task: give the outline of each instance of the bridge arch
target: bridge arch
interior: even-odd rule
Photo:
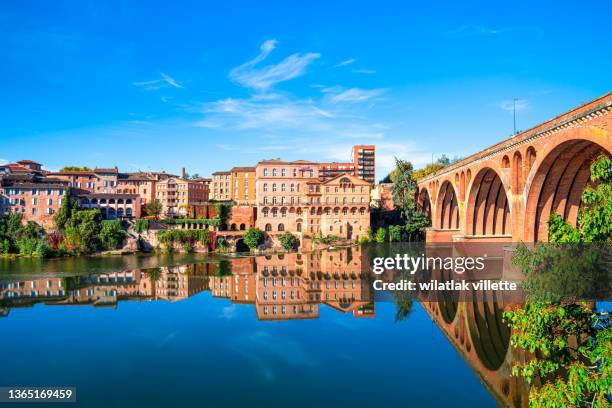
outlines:
[[[432,205],[429,193],[426,188],[422,188],[419,192],[417,198],[417,205],[420,210],[426,215],[429,221],[429,226],[431,226],[432,218],[431,214],[432,212]]]
[[[585,188],[590,182],[590,163],[598,156],[602,154],[611,155],[610,137],[599,138],[587,129],[580,129],[580,133],[575,131],[572,138],[543,152],[538,152],[538,158],[542,157],[542,161],[536,160],[532,167],[529,175],[524,228],[525,240],[531,242],[544,241],[548,240],[548,220],[551,214],[556,213],[569,223],[575,226],[581,202],[581,195]],[[600,141],[609,142],[604,146]]]
[[[465,219],[465,229],[467,235],[512,235],[512,225],[510,213],[510,207],[506,193],[508,189],[503,182],[498,172],[491,167],[483,167],[476,175],[469,188]]]
[[[434,224],[437,228],[444,229],[459,229],[459,213],[458,198],[454,187],[450,181],[446,180],[442,184],[438,192],[436,203],[436,211]]]

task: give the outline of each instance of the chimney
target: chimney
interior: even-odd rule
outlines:
[[[185,167],[182,167],[181,176],[181,178],[185,179],[186,171],[185,172]]]

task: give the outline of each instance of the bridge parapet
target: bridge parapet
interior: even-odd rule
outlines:
[[[431,216],[432,228],[428,232],[427,242],[440,242],[450,236],[440,231],[455,231],[452,236],[465,235],[487,240],[499,236],[510,237],[510,241],[541,241],[547,239],[547,221],[551,213],[556,212],[569,222],[575,224],[582,192],[589,182],[589,166],[593,159],[601,154],[612,155],[612,92],[505,140],[418,180],[416,196],[419,207]]]

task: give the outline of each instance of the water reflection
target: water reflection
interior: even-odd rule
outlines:
[[[52,307],[73,305],[116,308],[121,302],[153,301],[160,302],[179,302],[207,291],[212,298],[227,299],[233,303],[250,305],[259,321],[272,321],[318,319],[321,305],[325,305],[338,312],[360,318],[375,317],[375,293],[372,284],[375,277],[370,271],[372,252],[356,247],[331,251],[236,258],[211,258],[182,264],[134,268],[122,271],[63,275],[39,274],[33,277],[12,278],[0,280],[0,304],[2,316],[10,320],[10,309],[28,307],[40,303]],[[527,407],[528,390],[522,379],[511,376],[511,367],[518,361],[524,361],[527,356],[509,346],[509,330],[502,320],[502,312],[514,304],[495,292],[463,292],[461,301],[439,292],[432,298],[423,293],[414,298],[404,292],[396,292],[390,297],[396,305],[395,321],[408,319],[413,310],[413,300],[418,301],[431,319],[497,402],[501,406]],[[431,276],[441,281],[452,279],[452,273],[442,270],[434,270]],[[396,330],[402,330],[401,324]]]
[[[319,317],[319,304],[324,304],[342,313],[351,313],[356,317],[374,317],[374,293],[369,272],[364,271],[360,248],[346,248],[341,250],[300,254],[296,253],[227,259],[212,259],[195,263],[147,268],[137,268],[124,271],[62,276],[44,276],[26,279],[0,281],[0,304],[2,308],[2,316],[7,316],[11,308],[32,306],[39,303],[51,306],[70,305],[90,305],[96,307],[116,307],[119,302],[128,301],[161,300],[176,302],[208,290],[213,297],[228,299],[235,303],[253,304],[259,320],[313,319]]]

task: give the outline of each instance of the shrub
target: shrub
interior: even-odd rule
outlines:
[[[42,240],[38,240],[34,255],[39,258],[46,258],[50,256],[51,256],[52,252],[53,252],[49,244],[45,241],[41,239]]]
[[[17,241],[17,245],[19,249],[19,254],[23,256],[31,256],[35,255],[38,243],[38,240],[34,238],[27,238],[29,239],[24,239]]]
[[[389,226],[389,232],[390,240],[393,242],[397,242],[401,241],[402,227],[403,226],[397,225],[393,226]]]
[[[150,226],[149,224],[149,220],[145,219],[137,219],[134,225],[134,229],[137,233],[141,233],[145,231],[148,231]]]
[[[264,232],[257,228],[253,227],[246,230],[244,237],[244,241],[247,246],[252,249],[256,248],[264,242]]]
[[[220,236],[218,237],[217,238],[216,245],[218,249],[224,249],[226,248],[228,244],[225,238],[221,236]]]
[[[377,243],[384,243],[386,238],[386,232],[385,228],[381,227],[376,231],[376,235],[375,239]]]
[[[296,249],[299,243],[299,239],[295,236],[289,232],[285,232],[279,236],[279,240],[284,249],[288,251]]]
[[[108,220],[102,222],[102,226],[99,237],[104,247],[110,250],[115,249],[122,243],[127,234],[122,228],[120,220]]]
[[[368,226],[366,233],[368,241],[369,242],[374,242],[374,237],[373,230],[369,227]]]

